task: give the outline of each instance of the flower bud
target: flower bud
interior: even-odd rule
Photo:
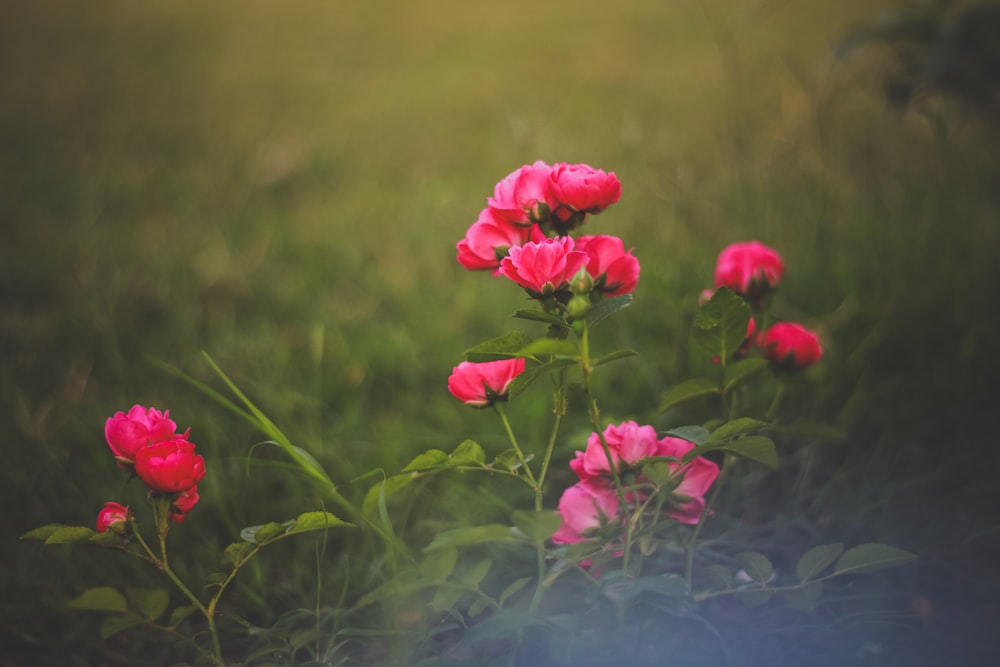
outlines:
[[[591,309],[591,302],[589,297],[585,294],[576,294],[571,298],[566,307],[566,311],[569,316],[575,320],[583,320]]]
[[[104,507],[99,513],[96,522],[96,528],[98,533],[104,533],[110,531],[124,538],[128,531],[128,526],[129,508],[115,502],[106,502]]]

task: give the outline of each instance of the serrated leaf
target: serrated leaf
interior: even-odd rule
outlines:
[[[341,519],[330,512],[318,511],[311,511],[299,515],[288,529],[285,534],[289,535],[312,531],[322,530],[337,527],[350,527],[354,525]]]
[[[102,586],[86,590],[76,598],[67,603],[68,607],[75,609],[125,613],[129,610],[125,596],[113,587]]]
[[[221,561],[224,563],[229,563],[234,565],[240,562],[245,555],[254,548],[253,543],[246,541],[229,544],[224,551]]]
[[[642,466],[642,473],[650,482],[657,486],[661,486],[671,478],[673,471],[669,463],[665,462],[648,463]]]
[[[62,529],[69,528],[71,527],[63,524],[49,524],[34,529],[20,536],[20,539],[46,540],[54,533]]]
[[[516,352],[531,343],[532,338],[523,332],[513,331],[470,348],[463,353],[467,361],[480,362],[514,358],[518,356]]]
[[[404,467],[402,472],[407,472],[436,469],[448,465],[449,461],[449,457],[444,451],[436,449],[430,449],[416,456]]]
[[[692,344],[699,349],[709,358],[718,358],[724,361],[729,359],[742,344],[745,339],[751,311],[746,301],[727,288],[723,287],[718,289],[712,298],[696,312],[691,331]]]
[[[740,360],[727,366],[724,373],[723,383],[725,392],[729,392],[738,387],[748,382],[768,368],[769,364],[766,359],[755,357]]]
[[[814,577],[834,562],[844,551],[843,545],[839,543],[831,543],[814,547],[806,552],[799,560],[796,567],[796,574],[800,581],[804,582]]]
[[[506,600],[524,588],[524,587],[535,579],[532,577],[525,577],[516,580],[506,587],[500,595],[498,599],[498,603],[502,607]]]
[[[46,545],[65,544],[79,544],[89,542],[92,537],[98,533],[88,527],[78,526],[60,528],[50,533],[44,542]]]
[[[621,350],[618,350],[596,360],[591,363],[592,368],[600,366],[618,360],[638,355],[637,351],[629,349],[625,349]]]
[[[516,318],[541,322],[562,327],[569,327],[566,321],[561,317],[553,313],[548,313],[544,311],[533,309],[516,310],[512,316]]]
[[[167,590],[162,588],[155,588],[153,589],[132,589],[128,591],[128,599],[131,609],[150,621],[154,621],[162,615],[166,610],[169,604],[169,594]]]
[[[778,469],[778,460],[776,448],[774,442],[768,437],[752,435],[734,440],[720,448],[725,451],[762,464],[774,470]]]
[[[287,527],[275,522],[270,522],[260,525],[247,527],[241,530],[240,536],[244,541],[255,544],[263,544],[277,536],[284,533]]]
[[[530,540],[536,543],[543,542],[560,528],[562,521],[560,514],[551,510],[531,511],[527,510],[515,510],[512,515],[512,523]]]
[[[117,614],[108,618],[101,624],[100,635],[101,640],[105,640],[127,629],[148,622],[140,616],[132,614]]]
[[[765,583],[774,575],[773,566],[767,557],[760,553],[756,552],[742,552],[736,555],[736,558],[743,567],[744,572],[755,582]]]
[[[834,574],[854,574],[868,572],[888,567],[903,565],[917,558],[916,554],[894,547],[879,543],[866,543],[847,550],[838,560],[834,569]]]
[[[707,443],[720,443],[751,431],[756,430],[769,425],[768,423],[755,419],[747,417],[742,417],[725,422],[712,431],[708,439]]]
[[[192,604],[193,605],[187,605],[175,608],[171,614],[169,623],[170,627],[175,627],[181,623],[187,617],[198,611],[198,607]]]
[[[548,338],[541,338],[533,341],[519,350],[518,351],[516,357],[558,356],[563,357],[575,357],[579,356],[579,347],[576,340]]]
[[[717,382],[707,378],[692,378],[672,387],[661,399],[659,411],[663,412],[680,403],[710,395],[717,395],[719,391]]]
[[[795,608],[803,610],[809,610],[815,607],[822,594],[823,586],[821,582],[817,581],[810,581],[797,588],[785,591],[785,598],[789,605]]]
[[[665,433],[666,435],[683,439],[696,445],[701,445],[705,443],[709,437],[710,433],[707,429],[701,426],[690,425],[692,426],[683,426],[671,429]]]
[[[475,441],[469,440],[465,440],[457,446],[453,452],[449,455],[449,465],[461,465],[472,464],[481,465],[485,463],[485,453],[481,445]]]
[[[511,527],[501,524],[486,524],[486,525],[452,529],[438,534],[424,550],[433,551],[454,547],[491,542],[523,542],[524,540],[517,538]]]
[[[517,454],[517,451],[512,448],[502,452],[496,456],[492,464],[492,465],[514,472],[520,467],[520,461]]]
[[[632,304],[633,298],[631,294],[624,294],[618,296],[599,300],[591,309],[586,318],[588,326],[592,328],[608,317],[628,307]]]

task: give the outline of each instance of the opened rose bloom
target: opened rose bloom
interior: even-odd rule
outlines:
[[[546,221],[550,213],[557,205],[550,179],[551,167],[542,161],[537,161],[532,164],[522,166],[501,180],[495,187],[493,196],[488,199],[488,205],[498,217],[515,224],[526,225]]]
[[[575,211],[597,214],[618,201],[621,194],[621,184],[613,171],[608,173],[585,164],[576,164],[558,163],[552,167],[551,174],[552,187],[554,194],[560,205],[564,205]]]
[[[492,270],[496,276],[499,272],[501,259],[507,256],[509,248],[519,246],[528,241],[539,241],[545,238],[544,234],[537,225],[523,226],[511,223],[498,216],[493,209],[486,208],[481,211],[478,220],[470,226],[464,239],[457,244],[458,253],[457,260],[468,270]]]
[[[615,296],[631,293],[637,285],[640,269],[639,261],[631,254],[631,250],[626,251],[622,240],[616,236],[598,235],[596,236],[580,236],[575,243],[575,249],[588,255],[587,273],[594,279],[594,289],[610,296]]]
[[[722,250],[718,258],[715,271],[715,284],[716,288],[725,286],[756,304],[779,283],[784,271],[784,265],[779,253],[757,241],[732,243]]]
[[[185,440],[174,440],[156,444],[140,449],[137,453],[135,463],[135,471],[138,476],[152,491],[162,493],[178,493],[195,487],[205,474],[205,463],[203,457],[194,453],[195,445]]]
[[[535,242],[528,242],[521,246],[511,248],[508,255],[501,262],[499,272],[528,290],[535,296],[550,295],[566,286],[571,278],[590,261],[587,253],[575,251],[573,238],[566,236]]]
[[[573,544],[588,538],[587,532],[600,527],[604,523],[615,520],[619,507],[619,503],[615,489],[598,480],[580,482],[566,489],[559,501],[558,508],[562,521],[560,528],[551,536],[552,541],[558,544]]]
[[[126,530],[126,525],[129,515],[129,508],[116,502],[106,502],[104,507],[99,513],[96,522],[96,532],[103,533],[110,530],[123,536]]]
[[[454,368],[448,380],[448,389],[454,396],[468,405],[479,407],[488,405],[496,401],[505,399],[510,384],[525,368],[525,358],[518,358],[484,362],[462,362]]]
[[[627,467],[633,465],[646,458],[657,456],[659,444],[655,429],[651,426],[641,426],[633,421],[626,421],[619,425],[607,425],[603,434],[615,466],[620,468],[623,462]],[[570,462],[570,467],[583,481],[599,476],[610,475],[611,471],[606,453],[601,442],[601,436],[597,433],[591,433],[584,451],[577,451],[575,459]]]
[[[767,331],[763,332],[758,341],[758,345],[762,350],[765,357],[776,367],[783,370],[801,370],[818,362],[823,352],[818,335],[800,324],[788,322],[773,324]]]
[[[106,439],[115,456],[133,462],[137,451],[148,445],[184,437],[176,434],[176,423],[169,418],[169,410],[162,413],[155,408],[135,405],[127,413],[118,412],[106,421],[105,431]]]
[[[706,506],[705,495],[720,473],[719,465],[700,456],[685,464],[673,461],[667,462],[673,475],[683,475],[680,484],[674,489],[675,501],[666,513],[682,523],[689,524],[698,524]],[[657,456],[682,459],[696,444],[680,438],[668,436],[658,441]]]

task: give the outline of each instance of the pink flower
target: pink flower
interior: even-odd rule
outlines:
[[[542,161],[537,161],[533,164],[522,166],[501,180],[495,187],[493,196],[488,199],[488,206],[501,218],[515,224],[526,225],[547,220],[551,211],[556,208],[557,202],[553,192],[550,177],[551,167]]]
[[[131,461],[135,459],[136,453],[139,449],[148,445],[183,437],[176,434],[176,425],[169,417],[169,410],[162,413],[155,408],[146,408],[136,404],[126,413],[118,412],[106,421],[105,431],[106,439],[115,456]]]
[[[197,485],[183,491],[172,501],[170,511],[170,520],[175,523],[182,523],[186,517],[186,515],[196,505],[200,498],[197,489]]]
[[[558,510],[562,518],[562,525],[552,536],[553,542],[560,544],[574,544],[587,538],[586,532],[600,527],[602,523],[615,519],[619,508],[619,503],[615,490],[607,485],[595,481],[581,482],[565,490],[558,504]]]
[[[138,450],[135,461],[135,472],[139,477],[152,491],[160,493],[176,493],[188,490],[197,485],[205,473],[205,463],[203,457],[194,453],[195,445],[185,440],[173,440],[152,445]]]
[[[572,238],[564,236],[535,242],[528,242],[521,246],[510,248],[508,256],[501,260],[499,272],[536,295],[549,295],[566,286],[571,278],[589,262],[589,255],[575,250]]]
[[[697,457],[689,463],[668,462],[671,472],[683,475],[681,483],[673,490],[677,500],[667,513],[681,523],[696,524],[700,520],[706,504],[704,496],[719,475],[719,465],[702,457]],[[667,436],[659,441],[656,456],[669,457],[680,459],[695,447],[694,443],[675,437]]]
[[[493,270],[494,274],[498,273],[501,259],[507,255],[509,248],[521,245],[527,241],[540,241],[546,237],[536,224],[527,227],[513,224],[498,216],[493,209],[486,208],[481,211],[478,220],[470,226],[464,239],[457,244],[459,264],[470,270]]]
[[[616,466],[623,462],[627,465],[633,465],[646,458],[658,455],[659,443],[655,429],[651,426],[639,426],[635,421],[626,421],[619,425],[608,425],[604,431],[604,438]],[[610,475],[611,469],[598,432],[590,434],[585,451],[576,451],[576,457],[569,465],[578,475],[583,482],[595,477]]]
[[[469,405],[479,407],[487,405],[504,398],[513,379],[525,370],[525,362],[523,358],[486,362],[462,362],[454,368],[448,380],[448,389],[458,399]]]
[[[785,322],[774,324],[759,337],[758,344],[764,355],[775,367],[785,370],[801,370],[818,362],[822,355],[823,350],[817,334],[801,325],[796,323]]]
[[[631,293],[637,285],[640,269],[638,260],[631,254],[631,250],[626,251],[622,239],[613,236],[600,235],[596,236],[584,236],[577,238],[574,249],[586,253],[590,259],[587,265],[587,271],[594,280],[594,289],[612,296]]]
[[[621,185],[614,172],[608,173],[585,164],[576,164],[558,163],[552,167],[550,177],[554,194],[559,203],[577,212],[599,213],[620,199]]]
[[[756,241],[731,244],[723,249],[718,257],[715,273],[715,287],[725,286],[751,301],[756,302],[773,289],[781,279],[784,269],[783,261],[776,251]]]
[[[129,508],[115,502],[106,502],[104,507],[99,513],[96,522],[96,526],[97,532],[102,533],[106,532],[110,530],[123,536],[127,529],[126,526],[129,515]]]

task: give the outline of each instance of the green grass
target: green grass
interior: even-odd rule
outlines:
[[[32,664],[132,664],[153,645],[93,642],[97,620],[61,605],[87,586],[141,580],[139,571],[107,554],[42,548],[15,537],[44,522],[90,524],[103,502],[127,494],[103,444],[103,419],[137,402],[168,408],[210,461],[200,507],[184,526],[198,555],[214,554],[244,527],[317,508],[321,496],[283,469],[246,464],[247,452],[264,437],[147,360],[156,358],[221,389],[201,355],[206,350],[296,443],[310,450],[354,498],[365,489],[348,481],[378,466],[391,473],[427,447],[449,450],[467,436],[503,448],[492,415],[466,410],[447,394],[444,381],[467,347],[517,326],[506,317],[524,301],[508,284],[459,268],[453,249],[499,179],[526,161],[583,161],[619,174],[622,202],[587,226],[623,237],[643,263],[636,305],[603,333],[605,346],[634,346],[643,356],[600,375],[607,416],[672,426],[655,413],[660,394],[687,371],[686,333],[698,292],[709,283],[716,252],[731,241],[757,238],[779,249],[789,266],[776,311],[820,328],[828,351],[811,394],[795,401],[802,414],[832,422],[848,434],[841,443],[783,441],[790,471],[751,482],[724,538],[748,545],[762,538],[779,553],[823,540],[884,541],[922,553],[922,560],[879,599],[905,614],[910,594],[925,596],[935,605],[922,657],[907,647],[912,617],[883,626],[840,623],[859,608],[836,598],[811,621],[827,629],[819,646],[842,648],[841,662],[857,659],[861,635],[915,664],[965,650],[975,661],[998,580],[985,565],[998,548],[992,414],[998,366],[996,130],[948,105],[937,106],[949,133],[942,137],[925,117],[886,110],[878,88],[878,59],[830,63],[830,45],[871,7],[864,2],[708,2],[540,3],[395,2],[287,3],[89,3],[55,0],[10,7],[0,32],[0,210],[7,231],[0,252],[4,370],[0,383],[7,475],[2,586],[12,600],[1,620],[2,653]],[[312,542],[303,541],[249,573],[239,595],[256,622],[273,624],[280,609],[313,605],[315,570]],[[462,486],[431,485],[433,522],[469,517],[482,495]],[[510,408],[525,425],[548,410],[541,393]],[[753,617],[723,608],[735,638],[753,635]],[[480,510],[503,517],[510,490],[496,482],[497,506]],[[362,567],[328,555],[328,570]],[[587,432],[582,412],[566,433]],[[583,440],[566,438],[561,461]],[[358,555],[338,541],[330,552]],[[263,448],[254,458],[281,460]]]

